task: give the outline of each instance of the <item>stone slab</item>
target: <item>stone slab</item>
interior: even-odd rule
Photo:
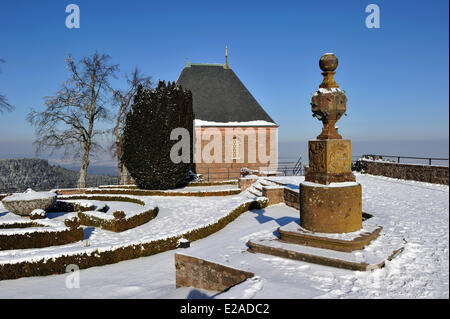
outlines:
[[[175,256],[176,280],[176,287],[191,287],[221,292],[226,290],[244,281],[248,278],[254,277],[253,273],[233,268],[200,258],[176,253]]]
[[[280,240],[291,243],[313,247],[335,250],[337,251],[350,252],[362,249],[378,237],[382,229],[382,226],[367,224],[365,224],[361,230],[349,233],[338,234],[318,233],[313,232],[303,229],[297,222],[292,222],[277,229],[280,235]]]

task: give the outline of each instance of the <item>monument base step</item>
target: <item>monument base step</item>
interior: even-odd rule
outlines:
[[[292,222],[284,226],[278,228],[278,231],[281,237],[281,240],[287,242],[295,244],[315,247],[346,252],[350,252],[363,249],[366,246],[372,241],[378,237],[382,229],[381,226],[369,224],[363,224],[362,229],[355,232],[338,234],[321,233],[313,232],[303,229],[300,225],[295,222]]]
[[[367,271],[382,268],[386,262],[391,260],[403,251],[406,241],[400,236],[396,236],[383,233],[379,234],[379,237],[363,249],[350,252],[345,252],[295,244],[282,241],[272,233],[256,237],[248,242],[250,252],[268,254],[273,256],[323,265],[357,271]]]

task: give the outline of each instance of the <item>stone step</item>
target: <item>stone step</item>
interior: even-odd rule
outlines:
[[[349,252],[362,249],[378,237],[382,229],[382,226],[364,223],[362,228],[359,231],[346,234],[336,234],[314,233],[301,228],[299,224],[295,222],[292,222],[288,224],[280,227],[277,230],[280,235],[280,239],[285,242],[301,245],[334,250],[338,251]]]
[[[257,197],[261,197],[262,195],[262,193],[261,192],[256,190],[256,189],[253,188],[255,187],[249,187],[251,188],[247,189],[251,194]]]
[[[260,192],[262,193],[262,186],[255,185],[254,187],[253,185],[254,189],[255,189]]]
[[[282,241],[271,233],[266,234],[260,234],[248,241],[249,251],[255,253],[261,253],[288,259],[329,266],[357,271],[366,271],[378,269],[384,267],[386,261],[390,261],[404,250],[404,246],[406,242],[401,236],[393,236],[387,235],[379,238],[377,244],[371,244],[363,249],[351,252],[345,252],[302,245],[295,244]]]

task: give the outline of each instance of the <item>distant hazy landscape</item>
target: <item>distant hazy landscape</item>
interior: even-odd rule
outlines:
[[[30,151],[30,146],[21,148],[18,144],[8,148],[4,141],[0,146],[0,192],[11,191],[23,191],[30,187],[40,191],[60,187],[75,187],[80,167],[75,159],[62,159],[55,156],[41,156],[44,160],[37,160],[35,155]],[[437,140],[435,141],[352,141],[352,149],[353,161],[363,154],[374,154],[400,156],[433,157],[449,158],[449,145],[447,140]],[[102,184],[114,184],[117,180],[117,164],[110,154],[105,152],[92,159],[92,163],[88,170],[88,186],[96,186]],[[296,162],[301,155],[303,165],[308,165],[307,141],[298,141],[294,142],[279,142],[279,162]],[[448,165],[449,161],[437,161],[433,164],[442,165]],[[402,160],[403,162],[419,162],[412,160]],[[13,161],[5,159],[17,159]]]
[[[68,169],[58,166],[50,165],[47,160],[39,159],[0,159],[0,193],[17,192],[22,192],[29,188],[38,191],[48,190],[58,188],[69,188],[76,187],[78,176],[78,171]],[[88,174],[87,179],[87,186],[94,186],[117,183],[117,177],[94,174]]]

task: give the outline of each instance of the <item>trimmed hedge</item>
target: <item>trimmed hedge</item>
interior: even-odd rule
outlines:
[[[139,86],[133,100],[130,110],[127,114],[122,136],[123,140],[121,161],[126,167],[138,186],[143,189],[156,190],[169,189],[186,184],[189,171],[194,169],[193,158],[193,147],[188,148],[187,161],[184,160],[178,163],[172,160],[172,148],[179,142],[170,139],[173,130],[177,128],[183,128],[189,133],[187,142],[193,145],[194,132],[193,127],[194,118],[192,96],[191,92],[184,90],[174,82],[170,82],[166,85],[164,81],[160,81],[155,89],[145,89]],[[181,155],[181,149],[178,149],[178,154]]]
[[[219,196],[226,196],[239,194],[241,191],[240,189],[212,191],[188,192],[175,192],[155,190],[129,189],[94,189],[96,190],[88,189],[80,189],[80,192],[77,194],[95,194],[99,195],[103,194],[108,195],[108,194],[115,195],[123,195],[146,196],[190,196],[198,197]],[[64,195],[64,190],[59,190],[57,191]],[[71,189],[71,194],[74,194],[72,190]],[[69,199],[75,199],[74,197]]]
[[[31,262],[25,261],[12,264],[6,264],[0,265],[0,280],[21,278],[22,277],[40,276],[65,273],[66,266],[70,264],[75,264],[82,269],[116,263],[125,260],[142,257],[149,256],[169,250],[177,248],[179,240],[183,237],[191,241],[194,241],[208,236],[220,230],[239,216],[250,209],[259,209],[267,207],[268,202],[267,198],[254,201],[250,201],[242,204],[226,216],[221,218],[217,222],[183,234],[165,239],[157,240],[137,245],[131,245],[113,250],[100,252],[97,250],[90,254],[84,253],[69,256],[65,255],[47,260],[43,259]]]
[[[94,210],[95,206],[94,205],[86,207],[81,205],[78,203],[71,202],[67,202],[63,200],[57,200],[56,202],[51,209],[47,210],[47,212],[72,212],[85,211],[89,211]]]
[[[76,200],[80,199],[85,200],[90,200],[111,201],[118,201],[134,203],[144,206],[145,206],[145,202],[139,199],[130,197],[112,196],[110,196],[98,194],[98,196],[92,195],[94,196],[85,196],[90,194],[79,194],[77,195],[69,195],[71,196],[61,198],[62,196],[59,197],[63,200],[61,201],[68,200]]]
[[[120,232],[137,227],[148,222],[157,216],[159,208],[157,207],[144,211],[129,218],[125,218],[105,219],[82,213],[93,209],[85,209],[75,203],[65,202],[63,199],[57,202],[61,202],[67,204],[67,208],[74,209],[70,211],[78,211],[78,216],[82,225],[88,226],[99,227],[103,229],[116,232]],[[145,206],[145,202],[137,198],[114,196],[100,195],[96,196],[76,195],[72,195],[63,198],[66,200],[90,200],[113,201],[129,202]],[[77,210],[73,208],[79,207],[81,208]]]
[[[83,228],[68,228],[62,231],[42,232],[31,232],[23,234],[8,234],[10,235],[0,234],[0,250],[24,249],[31,248],[41,248],[45,247],[63,245],[82,240],[83,240],[84,236]],[[32,226],[45,227],[45,225],[41,225],[37,223],[32,223]],[[22,224],[17,228],[25,228]]]
[[[101,185],[97,187],[101,189],[139,189],[139,187],[135,185]]]
[[[189,182],[187,185],[187,187],[204,186],[210,186],[229,185],[237,185],[238,183],[237,179],[232,181],[228,181],[210,182]]]
[[[43,225],[39,224],[35,222],[30,221],[26,221],[27,222],[4,223],[1,223],[0,225],[0,229],[9,229],[20,228],[39,227],[46,227]]]
[[[82,225],[90,226],[99,227],[103,229],[115,232],[120,232],[137,227],[146,223],[153,219],[157,216],[159,210],[158,206],[153,208],[132,216],[129,218],[125,218],[103,219],[96,216],[90,215],[83,212],[79,212],[78,216]]]
[[[231,185],[237,185],[238,181],[233,180],[231,181],[226,181],[206,182],[189,182],[186,186],[186,187],[205,186],[210,186]],[[139,189],[139,187],[135,185],[101,185],[97,188],[104,189]]]

